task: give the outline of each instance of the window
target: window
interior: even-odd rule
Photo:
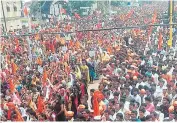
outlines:
[[[6,8],[8,13],[9,11],[10,13],[10,7],[8,6]]]
[[[14,4],[14,8],[13,6],[15,13],[17,10],[17,8]]]

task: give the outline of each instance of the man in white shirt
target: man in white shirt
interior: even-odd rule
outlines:
[[[130,96],[134,99],[135,99],[135,101],[139,103],[141,106],[141,98],[138,94],[139,90],[136,88],[135,90],[134,88],[133,95]]]
[[[122,104],[117,104],[119,103],[115,104],[115,112],[113,116],[113,120],[117,119],[116,118],[116,116],[118,113],[122,113],[124,115],[122,108],[121,110],[122,105],[121,107]]]
[[[161,80],[159,80],[159,84],[156,86],[156,90],[154,94],[155,97],[159,96],[157,95],[162,95],[163,94],[163,90],[164,82],[161,78]]]

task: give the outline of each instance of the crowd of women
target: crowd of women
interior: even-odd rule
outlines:
[[[127,26],[159,23],[163,22],[157,18],[166,11],[168,6],[167,2],[154,2],[153,4],[126,8],[122,14],[107,15],[104,17],[102,13],[93,13],[98,15],[92,15],[69,22],[69,20],[61,21],[37,26],[32,28],[36,32],[44,33],[28,36],[13,36],[14,32],[8,37],[2,37],[1,46],[1,69],[0,73],[1,81],[1,104],[0,111],[1,121],[172,121],[177,122],[177,53],[175,46],[170,48],[166,44],[168,37],[168,27],[163,26],[131,29],[92,31],[88,31],[72,33],[67,33],[75,30],[108,28],[120,26]],[[99,85],[98,89],[88,89],[90,84],[94,84],[94,80],[99,80]],[[174,36],[172,41],[176,41],[177,30],[174,27],[173,32]],[[60,32],[60,34],[45,34],[49,32]],[[23,29],[19,33],[25,33]]]

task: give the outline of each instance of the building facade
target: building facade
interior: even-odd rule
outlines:
[[[0,4],[1,10],[0,14],[1,22],[1,26],[2,30],[6,31],[5,24],[5,20],[6,22],[7,31],[13,30],[12,31],[15,29],[19,29],[22,28],[21,18],[22,16],[22,3],[23,5],[22,1],[17,0],[11,1],[9,1],[1,0]]]

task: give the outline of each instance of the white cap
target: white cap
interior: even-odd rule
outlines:
[[[165,87],[164,85],[163,89],[167,89],[166,85]]]
[[[96,116],[95,115],[94,120],[101,120],[101,116]]]
[[[110,75],[106,75],[106,77],[110,77]]]

